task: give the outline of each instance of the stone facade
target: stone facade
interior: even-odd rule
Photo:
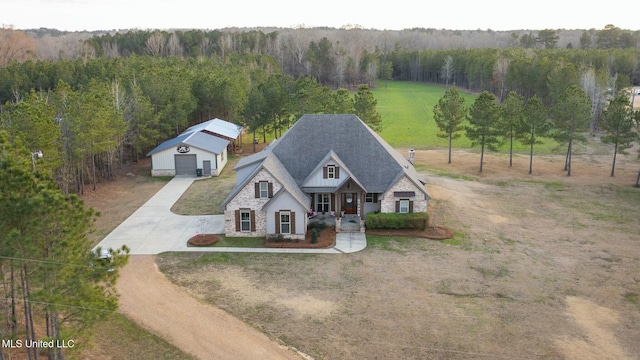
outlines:
[[[381,201],[381,207],[380,211],[384,213],[391,213],[395,212],[395,202],[401,198],[394,198],[394,192],[404,192],[413,191],[417,195],[408,199],[413,201],[413,212],[426,212],[427,208],[427,202],[421,189],[420,189],[408,178],[404,176],[385,193]]]
[[[225,235],[233,237],[261,237],[266,236],[266,213],[260,210],[270,198],[256,198],[254,183],[262,181],[266,181],[273,184],[273,194],[275,194],[281,189],[282,185],[267,171],[263,169],[258,172],[251,182],[247,183],[226,206],[225,213]],[[255,231],[247,232],[236,231],[235,222],[235,211],[239,209],[248,209],[255,210]]]

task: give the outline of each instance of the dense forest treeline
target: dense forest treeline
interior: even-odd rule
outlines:
[[[381,120],[375,110],[375,101],[369,89],[377,79],[439,83],[478,92],[489,91],[501,103],[511,91],[528,99],[534,96],[550,109],[569,86],[579,86],[588,96],[592,106],[592,130],[596,129],[606,101],[630,85],[640,83],[638,33],[608,26],[602,30],[575,31],[552,30],[509,32],[414,29],[402,31],[385,31],[356,29],[307,29],[245,30],[134,31],[94,34],[81,38],[75,33],[27,32],[0,28],[0,124],[13,135],[20,135],[29,149],[46,152],[48,160],[39,165],[50,169],[65,192],[82,192],[86,183],[95,186],[100,179],[114,177],[114,169],[123,162],[136,160],[159,142],[178,134],[190,125],[216,117],[242,124],[264,139],[269,131],[276,137],[303,113],[354,112],[376,129]]]

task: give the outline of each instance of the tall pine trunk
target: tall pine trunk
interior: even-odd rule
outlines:
[[[572,152],[572,138],[570,138],[569,142],[567,160],[566,166],[567,168],[567,176],[571,176],[571,170]]]
[[[533,151],[534,145],[532,139],[530,147],[530,153],[529,170],[528,174],[532,174],[532,167]],[[533,135],[532,138],[533,140]]]
[[[452,132],[450,132],[449,135],[449,141],[448,158],[448,163],[451,164],[452,160]]]
[[[17,334],[17,322],[16,307],[15,284],[15,272],[14,263],[13,259],[10,259],[10,282],[11,304],[11,335],[15,337]]]
[[[483,159],[484,155],[485,139],[483,134],[482,138],[481,153],[480,165],[480,169],[479,172],[482,173],[483,169]]]
[[[614,177],[615,166],[616,162],[617,152],[618,143],[616,142],[614,146],[614,154],[612,166],[611,173],[611,177]]]
[[[94,153],[91,157],[92,165],[92,177],[93,189],[95,192],[96,188],[96,166],[95,155]]]
[[[510,151],[509,149],[510,156],[509,163],[509,167],[512,167],[513,161],[513,127],[511,127],[510,132]]]
[[[32,309],[30,301],[30,292],[28,280],[28,274],[26,264],[21,267],[21,280],[23,301],[25,322],[26,342],[31,342],[36,341],[35,334],[33,319]],[[37,360],[38,358],[37,347],[27,347],[27,354],[29,360]]]

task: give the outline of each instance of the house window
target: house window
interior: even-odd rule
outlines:
[[[280,215],[280,233],[283,234],[290,234],[291,232],[291,213],[287,211],[281,211],[279,217]]]
[[[330,179],[336,179],[336,167],[334,166],[328,166],[327,169],[327,177]]]
[[[326,193],[318,193],[320,194],[316,194],[316,211],[319,212],[329,212],[330,210],[330,194]]]
[[[255,198],[269,198],[273,197],[273,183],[265,181],[255,182]]]
[[[399,213],[409,213],[409,200],[407,199],[401,199],[403,200],[399,200]]]
[[[330,165],[323,167],[323,178],[326,179],[338,179],[340,178],[340,174],[339,167],[338,167],[334,165]]]
[[[260,198],[267,198],[269,197],[268,184],[267,182],[260,182]]]
[[[251,215],[250,210],[240,210],[240,230],[243,232],[250,232],[251,230]]]
[[[378,202],[377,195],[377,193],[366,193],[365,196],[365,202],[368,203],[374,203]]]

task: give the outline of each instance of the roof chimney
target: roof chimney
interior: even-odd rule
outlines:
[[[413,166],[414,163],[414,159],[415,153],[414,149],[410,149],[409,151],[409,155],[408,160]]]

